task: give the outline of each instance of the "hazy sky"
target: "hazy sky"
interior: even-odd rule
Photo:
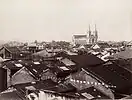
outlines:
[[[74,34],[82,34],[86,32],[89,26],[90,23],[92,30],[94,29],[94,23],[95,25],[96,23],[99,34],[99,39],[102,40],[132,40],[132,0],[0,0],[0,40],[17,40],[24,41],[29,40],[27,41],[42,40],[46,41],[57,40],[64,40],[71,41],[73,33]]]

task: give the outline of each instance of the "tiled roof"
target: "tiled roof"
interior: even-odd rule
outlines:
[[[62,93],[75,92],[77,91],[75,87],[69,83],[68,84],[64,83],[65,84],[60,84],[54,87],[49,89],[49,90],[54,91],[57,93]]]
[[[104,63],[104,61],[94,55],[90,54],[74,55],[69,55],[64,52],[62,52],[58,54],[54,57],[60,57],[67,58],[76,63],[80,65],[80,66],[84,66],[88,65],[89,66],[98,65]]]
[[[81,67],[86,66],[92,66],[99,65],[104,63],[104,61],[95,56],[91,54],[83,54],[83,55],[69,56],[68,57],[69,59],[76,63]]]
[[[121,67],[125,68],[126,69],[132,73],[132,59],[126,59],[128,60],[122,59],[117,59],[119,60],[115,60],[114,63]]]
[[[52,93],[56,95],[64,96],[77,97],[79,97],[74,93],[76,92],[76,88],[69,83],[62,83],[58,84],[58,83],[51,81],[53,80],[47,79],[49,80],[42,81],[38,81],[33,83],[29,83],[21,84],[14,85],[14,88],[18,89],[16,90],[23,92],[21,91],[26,91],[26,89],[33,90],[33,91],[42,90],[46,92],[44,93],[48,93],[52,94]]]
[[[53,73],[57,75],[57,77],[62,77],[60,78],[64,77],[63,78],[70,74],[71,73],[77,70],[77,67],[75,66],[67,66],[63,63],[58,60],[55,60],[51,61],[45,61],[46,64]],[[64,70],[67,69],[69,70]]]
[[[25,65],[26,68],[34,75],[35,75],[36,78],[39,78],[41,73],[45,70],[49,68],[42,62],[32,62],[31,64],[27,65]]]
[[[52,55],[52,54],[47,52],[46,50],[42,50],[42,51],[37,52],[32,55],[36,56],[47,57],[51,57]]]
[[[12,86],[15,87],[17,89],[25,89],[25,88],[30,86],[34,87],[35,90],[40,90],[40,89],[44,90],[42,89],[46,90],[56,86],[57,84],[57,83],[52,81],[51,79],[46,79],[48,80],[40,81],[33,82],[27,83],[19,84]]]
[[[92,44],[88,44],[83,46],[85,46],[85,48],[91,48],[92,46]]]
[[[118,68],[118,66],[114,65],[99,65],[101,66],[96,66],[92,67],[88,66],[90,67],[85,67],[84,69],[89,72],[90,72],[97,77],[106,83],[106,84],[116,86],[115,90],[118,92],[127,93],[128,93],[129,89],[130,85],[131,87],[130,81],[129,79],[131,78],[131,74],[130,73],[126,73],[128,72],[124,69]],[[127,92],[124,90],[128,90]]]
[[[113,57],[117,59],[120,58],[124,59],[128,59],[132,58],[132,49],[127,49],[127,50],[119,52],[118,54],[114,54]]]
[[[98,44],[100,48],[109,48],[110,47],[108,43],[96,43]]]
[[[103,98],[108,99],[110,98],[108,97],[95,88],[94,87],[90,87],[79,91],[79,93],[87,98],[91,99],[89,98],[93,99],[94,98],[99,99]],[[88,96],[88,94],[89,94],[89,95]]]
[[[27,99],[24,97],[16,91],[10,91],[12,92],[1,93],[0,96],[0,100],[25,100]],[[24,99],[24,98],[25,98],[26,99]]]
[[[5,47],[12,53],[20,53],[20,50],[16,47]]]

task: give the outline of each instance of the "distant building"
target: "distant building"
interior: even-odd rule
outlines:
[[[83,68],[82,70],[70,75],[67,80],[67,82],[71,84],[76,88],[79,90],[85,90],[89,88],[90,90],[90,88],[94,88],[94,91],[93,92],[97,94],[99,95],[97,95],[92,94],[92,91],[88,93],[88,91],[85,93],[87,93],[93,97],[93,98],[97,98],[97,96],[100,95],[100,97],[110,98],[114,98],[114,95],[110,89],[111,88],[107,88],[105,83],[105,85],[102,85],[101,79],[100,81],[98,78],[94,78],[96,77],[92,75],[94,74],[90,74],[87,70],[86,72]],[[90,99],[89,97],[88,99]]]
[[[4,46],[0,48],[0,57],[2,57],[4,59],[30,59],[30,55],[31,53],[25,50],[25,51],[21,49],[20,48],[15,46],[16,47],[12,46],[14,47],[8,47]]]
[[[19,54],[20,56],[20,50],[16,47],[8,47],[2,46],[4,47],[0,48],[0,56],[4,59],[8,59],[17,58],[18,56]]]
[[[78,44],[82,45],[87,44],[87,35],[73,35],[73,43],[74,45]]]
[[[91,30],[89,25],[89,29],[87,33],[88,34],[83,34],[73,35],[72,41],[74,45],[81,44],[79,45],[93,44],[97,43],[98,39],[98,32],[96,28],[96,24],[95,26],[95,30],[93,31],[93,35]]]
[[[36,43],[31,43],[29,44],[28,44],[27,48],[29,52],[34,53],[38,51],[38,47],[37,47]]]
[[[132,41],[131,41],[125,45],[128,47],[132,47]]]

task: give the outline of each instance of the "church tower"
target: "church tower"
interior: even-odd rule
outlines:
[[[95,31],[94,29],[95,37],[95,43],[97,43],[98,39],[98,32],[96,28],[96,23],[95,25]]]
[[[91,31],[90,26],[89,24],[88,36],[88,41],[91,45]]]

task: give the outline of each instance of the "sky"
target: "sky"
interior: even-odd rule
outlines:
[[[36,40],[41,41],[45,41],[60,40],[71,41],[72,39],[72,35],[75,34],[86,34],[87,31],[89,27],[89,25],[91,26],[91,30],[94,31],[94,27],[96,23],[97,31],[98,29],[99,40],[109,41],[113,41],[132,40],[132,0],[0,0],[0,40],[9,41],[9,40],[28,41],[32,41]]]

